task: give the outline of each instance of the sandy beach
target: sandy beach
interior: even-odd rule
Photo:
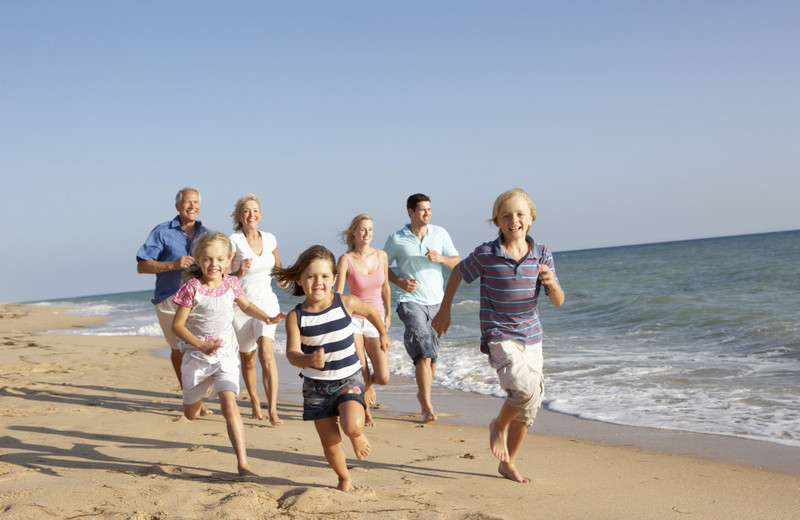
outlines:
[[[800,449],[775,444],[662,431],[647,432],[544,413],[536,422],[517,462],[520,470],[533,481],[524,485],[501,478],[488,447],[488,429],[475,417],[489,419],[500,402],[492,398],[468,400],[438,389],[434,396],[441,421],[423,426],[415,413],[411,382],[395,377],[388,387],[379,389],[379,401],[385,408],[375,411],[377,426],[367,431],[373,451],[367,461],[356,461],[348,444],[345,448],[356,488],[350,493],[335,491],[336,476],[326,463],[313,424],[302,422],[298,383],[284,363],[279,411],[285,423],[278,427],[251,418],[245,390],[240,396],[250,465],[260,477],[241,480],[236,474],[235,460],[216,399],[208,402],[215,415],[191,422],[183,418],[178,384],[167,359],[156,354],[163,344],[158,338],[48,334],[44,331],[80,327],[98,319],[68,314],[67,309],[0,303],[0,511],[3,519],[100,518],[127,519],[239,518],[544,519],[800,519]]]

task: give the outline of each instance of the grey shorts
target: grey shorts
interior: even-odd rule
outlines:
[[[503,340],[505,341],[489,342],[489,363],[497,372],[501,386],[507,393],[506,402],[521,413],[514,419],[523,422],[529,427],[533,424],[537,412],[541,405],[544,394],[543,361],[542,346],[541,342],[531,345],[525,345],[513,340]]]
[[[436,363],[438,356],[438,348],[439,340],[437,334],[431,327],[431,322],[439,309],[439,305],[426,306],[411,302],[400,302],[396,310],[398,315],[405,327],[404,336],[404,344],[407,352],[415,365],[421,359],[430,358],[432,363]]]
[[[338,406],[345,401],[356,401],[366,408],[364,397],[364,381],[360,371],[350,376],[340,380],[331,381],[312,379],[307,377],[303,378],[303,421],[339,416]]]

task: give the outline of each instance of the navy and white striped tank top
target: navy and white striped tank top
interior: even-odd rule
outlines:
[[[356,351],[353,336],[354,331],[351,317],[347,312],[342,302],[340,294],[334,292],[334,299],[331,305],[324,311],[317,313],[308,312],[302,309],[300,303],[295,307],[301,338],[301,348],[303,353],[310,354],[320,346],[324,346],[325,354],[325,363],[322,370],[309,367],[302,369],[301,374],[306,377],[318,380],[339,380],[351,376],[361,370],[362,367]]]

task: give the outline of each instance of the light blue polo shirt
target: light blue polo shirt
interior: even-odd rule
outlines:
[[[392,269],[401,278],[413,278],[417,280],[418,288],[412,294],[400,289],[394,290],[397,303],[412,302],[427,306],[440,304],[444,294],[444,278],[443,274],[446,267],[440,263],[432,262],[426,255],[428,249],[435,250],[445,256],[458,256],[459,254],[446,230],[441,227],[429,224],[425,235],[421,241],[417,238],[408,225],[388,237],[384,249],[387,255],[389,268],[396,262],[396,268]]]
[[[157,225],[151,232],[146,241],[137,252],[137,260],[153,260],[163,262],[176,260],[183,256],[191,256],[193,241],[180,226],[179,216],[176,216],[173,220]],[[176,293],[180,285],[180,281],[183,270],[174,270],[156,274],[154,297],[151,302],[156,305]],[[208,230],[202,225],[201,220],[196,220],[197,227],[194,237],[196,239]]]

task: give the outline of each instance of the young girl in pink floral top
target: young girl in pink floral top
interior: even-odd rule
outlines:
[[[239,390],[240,371],[238,349],[232,324],[234,304],[238,306],[243,312],[268,324],[278,323],[284,318],[283,314],[271,318],[254,304],[250,303],[242,292],[237,278],[228,275],[233,252],[230,240],[222,233],[208,233],[196,240],[193,253],[197,263],[187,269],[183,277],[185,281],[172,300],[179,306],[173,322],[172,329],[183,352],[182,375],[184,413],[187,419],[194,420],[200,415],[203,403],[202,399],[213,385],[215,394],[219,396],[222,412],[228,425],[228,433],[237,458],[239,475],[254,475],[247,462],[243,424],[236,400]]]

